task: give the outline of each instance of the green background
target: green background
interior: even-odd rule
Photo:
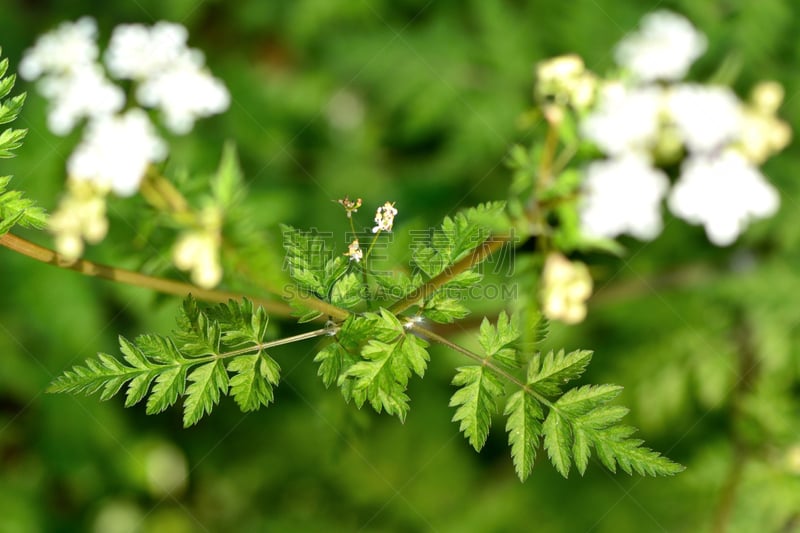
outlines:
[[[764,168],[783,196],[778,217],[755,225],[733,248],[713,248],[699,229],[668,218],[664,234],[652,244],[625,240],[625,258],[588,257],[597,281],[588,321],[575,328],[555,328],[552,345],[596,350],[589,380],[615,382],[627,387],[621,398],[648,444],[689,467],[676,478],[654,480],[609,473],[595,463],[583,478],[561,479],[541,453],[532,477],[523,485],[515,477],[499,418],[481,455],[474,453],[458,432],[447,406],[457,356],[435,347],[427,379],[411,383],[412,410],[405,423],[347,405],[315,377],[314,342],[274,351],[285,373],[274,406],[244,416],[228,399],[196,427],[182,430],[179,409],[146,418],[142,408],[123,409],[121,402],[44,394],[52,377],[98,351],[116,353],[116,335],[169,331],[178,300],[79,276],[0,251],[0,532],[67,531],[480,531],[702,531],[722,522],[730,531],[800,531],[800,460],[790,454],[800,454],[798,295],[798,151],[794,145]],[[190,44],[205,51],[210,69],[229,86],[233,103],[226,114],[201,121],[190,136],[170,139],[172,163],[196,177],[213,172],[225,139],[235,140],[250,189],[248,201],[255,223],[274,235],[277,222],[342,231],[345,221],[331,200],[346,195],[365,198],[364,225],[375,205],[395,200],[401,222],[424,228],[464,205],[505,198],[510,176],[502,161],[511,143],[532,137],[518,128],[518,117],[530,107],[533,64],[550,56],[576,51],[598,73],[612,67],[612,46],[655,7],[681,11],[709,36],[709,50],[692,72],[699,80],[708,77],[725,58],[742,67],[735,86],[742,96],[760,79],[778,79],[788,88],[783,118],[800,124],[800,6],[791,0],[751,0],[654,2],[595,0],[488,1],[484,0],[268,0],[2,1],[0,42],[13,67],[36,36],[60,22],[88,14],[97,18],[103,41],[117,23],[173,20],[190,28]],[[17,125],[31,130],[17,158],[0,163],[15,185],[52,210],[64,183],[64,163],[78,137],[56,138],[45,129],[45,102],[21,82],[31,94]],[[163,239],[140,236],[125,220],[138,220],[136,203],[112,205],[113,229],[106,243],[87,255],[112,264],[160,272],[169,258]],[[169,485],[169,471],[189,469],[187,484]],[[505,302],[480,302],[480,307],[496,313]],[[302,330],[275,320],[276,328],[287,334]],[[276,242],[251,242],[254,248],[274,247]],[[50,246],[45,235],[24,234]],[[468,332],[455,338],[473,343]]]

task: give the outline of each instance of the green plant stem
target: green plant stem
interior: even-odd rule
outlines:
[[[268,342],[258,344],[244,348],[218,354],[214,354],[202,357],[188,359],[192,364],[209,362],[215,360],[223,359],[253,352],[259,352],[279,346],[302,341],[330,334],[333,330],[328,327],[323,328]]]
[[[530,395],[550,409],[560,413],[562,412],[551,402],[546,398],[533,390],[524,382],[494,363],[488,357],[483,357],[421,326],[414,324],[410,328],[411,331],[426,339],[443,345],[479,363],[518,387],[526,393]]]
[[[432,278],[421,287],[410,294],[394,303],[389,310],[396,315],[406,310],[420,300],[425,300],[441,287],[463,272],[471,268],[499,250],[507,243],[511,242],[511,236],[491,236],[482,243],[468,256],[457,262],[438,275]]]
[[[157,210],[166,213],[178,223],[185,226],[192,227],[198,224],[197,214],[192,210],[187,200],[173,184],[159,173],[152,165],[148,170],[145,177],[140,186],[140,191],[144,199]]]
[[[160,292],[184,297],[190,293],[200,300],[212,302],[223,303],[231,299],[237,300],[242,299],[246,295],[226,291],[205,289],[189,284],[173,280],[151,276],[82,259],[73,261],[65,258],[56,252],[36,244],[10,233],[0,236],[0,245],[29,258],[64,269],[72,270],[89,277],[94,277],[154,290]],[[256,298],[251,298],[255,304],[262,306],[267,312],[282,316],[290,316],[292,309],[286,303]]]

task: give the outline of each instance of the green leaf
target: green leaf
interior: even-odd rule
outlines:
[[[423,315],[433,321],[439,323],[452,323],[469,315],[470,311],[459,301],[454,298],[446,297],[444,293],[438,292],[425,305]]]
[[[358,362],[347,368],[346,375],[354,379],[354,390],[363,394],[355,397],[357,404],[367,400],[378,413],[384,411],[404,421],[408,411],[408,397],[405,393],[411,373],[417,373],[421,378],[424,374],[429,358],[426,349],[428,343],[412,335],[400,335],[395,341],[389,343],[372,339],[362,348],[361,355],[364,360]]]
[[[485,366],[473,365],[458,368],[452,384],[460,388],[451,397],[449,405],[457,408],[452,420],[460,423],[460,429],[476,451],[480,451],[487,439],[491,423],[491,419],[497,410],[497,399],[504,393],[503,382]]]
[[[544,439],[544,445],[550,459],[555,468],[563,477],[567,478],[571,465],[571,457],[572,435],[570,427],[567,421],[556,410],[551,410],[548,415],[543,425]]]
[[[238,356],[232,359],[228,365],[228,371],[235,374],[230,381],[230,393],[243,412],[256,410],[262,406],[266,406],[274,400],[273,386],[278,385],[280,378],[280,367],[274,360],[265,353]]]
[[[244,185],[241,168],[238,159],[234,143],[229,141],[224,144],[222,155],[218,169],[211,183],[212,191],[218,205],[225,210],[229,209],[237,203],[244,196]]]
[[[214,406],[218,403],[221,393],[227,391],[229,382],[223,361],[215,360],[198,366],[187,376],[190,384],[186,390],[186,398],[184,404],[184,415],[183,419],[184,427],[188,427],[197,423],[204,414],[210,414]]]
[[[348,273],[336,281],[333,285],[331,292],[330,300],[333,305],[347,309],[352,309],[363,300],[362,288],[362,284],[358,276],[354,273]]]
[[[538,401],[524,391],[520,389],[509,397],[504,412],[507,417],[506,430],[509,435],[509,444],[511,448],[511,454],[516,472],[521,481],[525,481],[531,472],[533,467],[543,431],[541,422],[544,416],[542,408]]]
[[[516,314],[509,317],[504,310],[498,317],[498,321],[496,325],[492,325],[487,318],[484,318],[480,327],[480,332],[479,341],[487,357],[490,357],[508,366],[517,368],[521,365],[517,357],[517,352],[509,346],[518,340],[520,336],[518,325],[518,319]]]
[[[25,198],[20,191],[7,190],[10,180],[10,176],[0,177],[0,235],[5,234],[16,225],[24,227],[35,228],[39,229],[46,226],[47,220],[45,211],[36,205],[34,201]],[[2,140],[2,136],[5,132],[0,135],[0,143]]]
[[[578,350],[565,354],[564,349],[556,353],[552,351],[545,355],[537,354],[529,363],[527,375],[527,384],[540,394],[547,396],[557,395],[561,393],[564,384],[581,376],[591,361],[592,351]]]

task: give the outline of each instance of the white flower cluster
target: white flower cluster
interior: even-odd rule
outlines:
[[[693,224],[703,225],[710,240],[720,246],[731,244],[752,220],[771,216],[776,212],[779,202],[777,193],[756,166],[788,144],[792,131],[775,115],[783,97],[779,84],[767,83],[757,87],[751,104],[743,104],[728,87],[680,82],[696,59],[706,50],[706,40],[684,17],[661,10],[646,17],[639,31],[623,40],[616,49],[616,59],[629,75],[626,79],[601,82],[594,108],[581,120],[580,133],[607,155],[608,159],[591,163],[586,167],[581,218],[584,234],[612,239],[623,233],[645,240],[654,239],[662,229],[661,202],[669,194],[667,205],[675,215]],[[670,192],[668,176],[656,166],[657,160],[675,162],[685,153],[680,176]]]
[[[374,220],[376,225],[372,229],[373,234],[382,231],[391,232],[393,227],[394,219],[398,212],[393,203],[387,201],[384,205],[377,208]]]
[[[187,47],[188,31],[179,24],[160,22],[151,27],[135,24],[117,26],[104,55],[105,69],[97,41],[97,26],[93,19],[85,17],[75,22],[67,22],[39,38],[33,47],[26,51],[19,67],[20,76],[28,80],[39,80],[38,89],[49,101],[48,126],[56,135],[68,135],[82,120],[87,119],[82,139],[67,161],[68,183],[67,194],[53,218],[51,230],[56,236],[56,247],[66,257],[77,258],[83,250],[83,240],[95,243],[105,236],[107,223],[101,224],[96,220],[105,220],[105,195],[110,192],[123,197],[131,196],[138,191],[150,165],[165,160],[167,147],[145,110],[126,100],[124,90],[108,78],[134,82],[136,102],[143,107],[159,110],[166,128],[176,134],[184,134],[190,131],[196,119],[221,112],[228,108],[230,96],[224,85],[204,68],[205,59],[202,52]],[[198,261],[189,257],[190,239],[186,236],[176,256],[187,269],[194,269]],[[195,276],[206,284],[219,279],[218,260],[206,261],[210,266]],[[93,213],[89,231],[81,209],[90,203]],[[96,202],[103,202],[103,210],[97,209]],[[70,198],[78,190],[80,197]]]
[[[26,52],[20,65],[20,75],[29,80],[40,79],[39,90],[51,103],[48,118],[49,128],[58,135],[68,134],[84,117],[89,119],[83,141],[68,166],[71,178],[88,179],[123,196],[134,194],[148,164],[163,160],[167,151],[145,112],[135,108],[124,115],[118,115],[126,104],[123,90],[109,79],[99,59],[96,22],[86,17],[72,23],[67,22],[42,37]],[[189,132],[196,119],[224,111],[229,106],[229,95],[222,82],[205,71],[202,52],[187,47],[188,33],[182,25],[160,22],[150,28],[137,24],[117,26],[113,33],[104,57],[108,72],[114,79],[133,80],[136,84],[136,100],[144,107],[158,108],[163,116],[165,126],[174,133],[183,134]],[[115,155],[126,153],[125,157],[111,157]]]

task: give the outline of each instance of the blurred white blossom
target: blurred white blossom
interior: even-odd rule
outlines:
[[[19,73],[25,80],[34,80],[44,75],[61,75],[94,64],[98,57],[98,48],[96,43],[97,29],[94,19],[88,17],[84,17],[75,22],[64,22],[54,30],[41,36],[32,48],[26,50],[19,66]]]
[[[117,78],[141,80],[160,74],[171,69],[176,65],[187,63],[198,68],[202,67],[204,60],[202,53],[196,50],[190,50],[187,46],[188,32],[183,25],[161,21],[150,27],[139,24],[123,24],[115,28],[105,54],[105,60],[111,75]]]
[[[43,79],[39,86],[40,92],[52,102],[47,117],[49,130],[58,135],[67,135],[81,119],[109,115],[120,111],[126,102],[123,90],[107,79],[101,67],[96,64],[90,64],[61,76],[49,76]]]
[[[588,269],[584,263],[570,261],[560,253],[550,253],[546,259],[542,276],[542,286],[541,291],[543,312],[548,319],[559,320],[569,324],[574,324],[582,321],[586,315],[586,301],[592,293],[592,280]]]
[[[541,98],[554,100],[557,105],[571,105],[577,109],[585,109],[593,102],[597,85],[597,79],[595,75],[586,69],[583,60],[577,55],[571,54],[553,58],[538,64],[536,68],[536,76],[537,80],[536,91]]]
[[[682,79],[687,73],[692,63],[706,51],[707,41],[704,35],[696,30],[686,18],[674,13],[662,10],[649,14],[643,18],[639,31],[625,38],[616,48],[615,57],[618,64],[626,68],[638,79],[644,82],[650,82],[658,80],[667,80],[671,81]]]
[[[719,247],[732,244],[752,219],[771,217],[779,207],[779,196],[774,187],[768,183],[762,174],[739,153],[732,150],[727,150],[717,156],[694,156],[684,163],[679,181],[674,186],[668,201],[669,208],[677,216],[691,223],[703,225],[710,240]]]
[[[106,235],[108,227],[108,221],[106,217],[106,199],[107,189],[88,182],[81,181],[68,183],[67,194],[62,197],[57,209],[50,217],[48,221],[48,228],[55,237],[55,248],[66,260],[73,261],[78,259],[82,255],[84,248],[84,241],[95,244],[101,241]]]
[[[580,126],[582,135],[593,142],[605,153],[612,155],[618,155],[631,151],[648,151],[656,141],[662,112],[664,105],[664,95],[661,87],[653,86],[637,88],[629,88],[618,82],[611,82],[602,87],[596,106],[590,114],[586,116]]]
[[[224,84],[205,71],[189,63],[181,63],[142,82],[136,93],[137,98],[141,104],[147,107],[157,107],[161,110],[166,127],[175,133],[184,134],[191,130],[196,119],[219,113],[227,109],[230,102],[230,96]]]
[[[130,196],[136,192],[149,164],[163,160],[166,155],[166,146],[156,133],[146,114],[141,109],[133,109],[120,116],[105,116],[90,122],[84,133],[84,138],[70,157],[67,164],[69,177],[73,180],[85,180],[109,188],[119,196]]]
[[[621,234],[626,233],[643,240],[651,240],[659,234],[662,228],[661,202],[668,189],[669,183],[667,176],[662,172],[654,168],[645,156],[634,154],[629,154],[614,159],[594,162],[589,165],[586,171],[583,189],[584,195],[580,208],[581,226],[585,234],[598,237],[613,238]]]
[[[791,142],[792,132],[790,126],[778,118],[776,113],[783,100],[784,94],[783,88],[777,82],[761,82],[753,90],[751,100],[744,110],[742,124],[742,129],[737,147],[748,160],[756,164],[761,164],[775,153],[784,149]]]
[[[209,231],[200,230],[186,232],[176,242],[173,252],[173,261],[179,270],[190,271],[192,283],[204,288],[213,288],[221,281],[223,273],[219,258],[219,236]]]
[[[738,138],[742,130],[742,105],[734,93],[727,87],[692,84],[683,84],[670,89],[668,103],[670,117],[679,130],[688,149],[693,152],[707,153],[721,148]]]

